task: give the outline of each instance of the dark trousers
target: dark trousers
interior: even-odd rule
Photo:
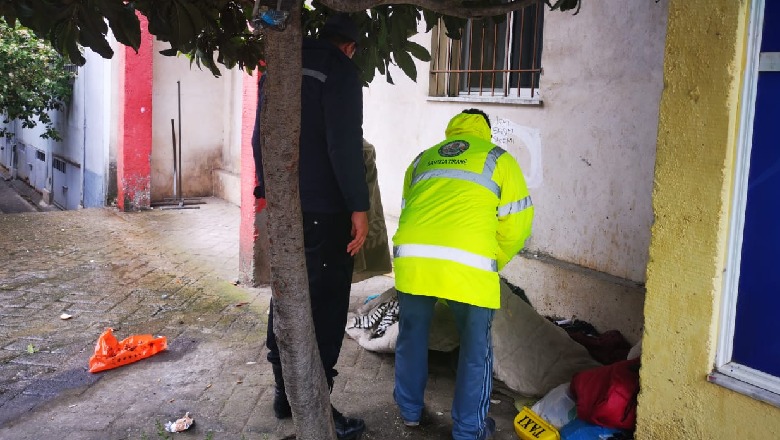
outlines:
[[[303,212],[305,254],[311,304],[316,339],[328,384],[332,387],[334,377],[338,374],[335,368],[341,348],[347,319],[353,267],[353,258],[346,252],[347,245],[351,240],[351,213],[309,213]],[[280,360],[278,347],[273,330],[273,304],[269,315],[266,346],[270,349],[267,358],[279,372]]]

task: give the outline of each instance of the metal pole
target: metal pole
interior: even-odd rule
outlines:
[[[164,206],[160,209],[201,209],[197,206],[185,206],[188,204],[205,204],[205,202],[200,201],[196,198],[187,202],[183,194],[182,177],[183,173],[182,162],[182,125],[181,121],[182,117],[181,106],[181,81],[177,81],[178,107],[178,158],[176,153],[177,147],[176,130],[174,125],[174,119],[171,119],[171,124],[174,159],[174,195],[173,199],[165,199],[168,201],[159,204],[164,205],[176,205],[174,206]]]
[[[175,123],[174,119],[170,119],[171,125],[172,143],[173,151],[173,198],[178,200],[178,175],[177,152],[177,143],[176,138]]]

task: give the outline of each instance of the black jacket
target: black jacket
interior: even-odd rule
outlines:
[[[327,213],[365,211],[369,210],[369,200],[362,149],[362,88],[357,69],[353,62],[334,45],[324,40],[303,39],[303,65],[300,152],[300,194],[302,211]],[[260,112],[263,101],[264,75],[258,88],[258,105],[252,142],[259,185],[257,196],[264,196],[266,187],[263,183],[260,126]]]

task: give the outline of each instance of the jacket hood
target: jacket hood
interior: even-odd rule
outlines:
[[[475,136],[490,142],[492,137],[490,128],[482,115],[476,114],[460,113],[451,119],[446,129],[445,134],[446,138],[468,135]]]

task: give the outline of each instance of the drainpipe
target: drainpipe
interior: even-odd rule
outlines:
[[[87,136],[87,111],[88,107],[87,102],[86,84],[89,84],[85,77],[82,83],[82,92],[83,118],[82,147],[81,176],[80,208],[83,209],[85,205],[84,203],[84,199],[86,180],[86,158]],[[85,71],[83,73],[86,77],[86,66],[82,69]]]
[[[17,122],[15,119],[12,123],[13,129],[13,134],[11,139],[13,139],[12,145],[11,162],[11,179],[14,180],[17,178],[17,168],[16,163],[18,158],[17,147],[17,141],[16,143],[17,135]]]

